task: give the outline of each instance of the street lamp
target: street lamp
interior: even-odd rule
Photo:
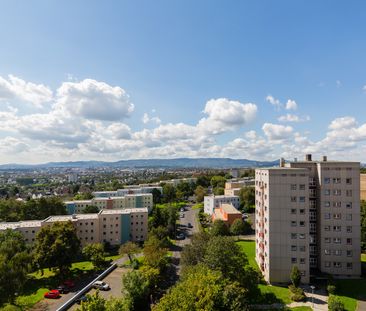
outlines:
[[[310,287],[312,291],[312,308],[314,308],[314,292],[315,286],[311,285]]]

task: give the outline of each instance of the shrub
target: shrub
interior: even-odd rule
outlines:
[[[292,268],[291,275],[290,274],[291,281],[294,286],[294,287],[298,287],[300,284],[301,279],[301,275],[300,271],[297,266],[293,266]]]
[[[330,283],[327,287],[327,290],[329,295],[337,293],[336,292],[336,286],[331,284]]]
[[[291,297],[290,295],[291,300],[295,301],[296,302],[304,301],[306,297],[302,288],[296,287],[294,285],[290,285],[289,288],[291,292]]]
[[[332,295],[331,295],[328,300],[328,310],[331,311],[344,311],[345,309],[343,302],[341,301],[339,297]]]

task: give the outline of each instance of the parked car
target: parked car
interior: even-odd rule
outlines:
[[[192,224],[190,223],[188,223],[187,226],[189,228],[193,228]]]
[[[59,286],[55,289],[59,291],[59,293],[64,294],[66,294],[70,292],[70,290],[67,286],[63,285],[61,285]]]
[[[86,302],[88,300],[87,296],[83,295],[82,296],[75,300],[75,301],[77,304],[81,304],[82,302]]]
[[[180,212],[184,212],[185,211],[184,207],[181,207],[180,210]]]
[[[105,291],[110,290],[110,288],[109,284],[106,283],[102,281],[96,281],[95,283],[94,281],[93,287],[96,289],[104,290]]]
[[[184,214],[182,212],[180,215],[180,218],[184,218]]]
[[[60,292],[57,290],[51,290],[47,292],[44,295],[45,298],[53,299],[57,299],[57,298],[61,297]]]
[[[185,238],[185,237],[184,233],[181,233],[177,234],[176,238],[180,240],[186,239]]]
[[[243,213],[242,216],[243,219],[248,219],[249,217],[249,215],[245,213]]]
[[[65,280],[62,285],[67,286],[65,287],[71,288],[75,287],[75,283],[71,280]]]

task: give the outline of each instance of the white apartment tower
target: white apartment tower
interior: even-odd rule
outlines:
[[[307,155],[305,161],[296,161],[285,164],[283,160],[278,168],[256,169],[256,259],[267,281],[272,283],[289,281],[290,272],[293,265],[297,265],[302,273],[302,283],[309,283],[310,276],[322,273],[331,274],[335,277],[357,277],[361,275],[360,251],[360,162],[348,162],[328,161],[326,157],[319,161],[312,161],[311,155]]]

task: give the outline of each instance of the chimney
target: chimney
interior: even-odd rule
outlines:
[[[327,156],[323,156],[322,159],[322,161],[326,162],[327,160]]]
[[[308,162],[312,161],[312,155],[310,154],[306,154],[305,159],[305,161],[309,161]]]
[[[285,166],[285,159],[284,158],[280,158],[280,165],[278,166],[283,167]]]

